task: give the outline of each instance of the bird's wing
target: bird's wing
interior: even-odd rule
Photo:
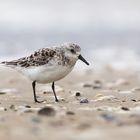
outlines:
[[[21,58],[16,60],[10,61],[5,61],[0,63],[3,64],[4,64],[8,66],[13,66],[17,67],[16,66],[28,68],[27,67],[35,66],[39,66],[47,64],[56,54],[56,51],[48,48],[44,48],[42,49],[41,49],[37,51],[36,51],[32,54],[30,56]]]

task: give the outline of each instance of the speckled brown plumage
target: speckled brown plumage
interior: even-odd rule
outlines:
[[[27,57],[25,57],[15,60],[7,62],[7,61],[2,62],[2,64],[11,65],[13,65],[28,68],[26,67],[34,66],[38,66],[47,64],[56,54],[56,51],[46,48],[42,48],[44,49],[41,49],[37,51],[34,52],[34,53]]]

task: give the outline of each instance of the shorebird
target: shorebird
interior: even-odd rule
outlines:
[[[88,65],[90,64],[82,57],[81,53],[81,49],[79,45],[72,43],[65,43],[59,46],[55,46],[50,48],[44,48],[40,49],[29,56],[25,57],[16,60],[10,61],[5,61],[0,63],[2,64],[9,67],[14,69],[28,77],[28,78],[32,80],[32,84],[34,99],[35,102],[40,103],[44,101],[38,101],[36,94],[36,82],[39,83],[47,84],[48,83],[52,83],[52,89],[54,94],[55,100],[57,103],[59,101],[56,95],[55,88],[55,82],[63,78],[71,72],[75,65],[78,59],[82,60],[82,61]]]

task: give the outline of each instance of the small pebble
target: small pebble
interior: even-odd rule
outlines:
[[[12,110],[15,110],[15,105],[12,104],[9,108]]]
[[[67,111],[66,114],[69,115],[75,115],[75,113],[71,111]]]
[[[121,109],[125,111],[129,111],[130,109],[126,107],[121,107]]]
[[[38,111],[39,116],[40,115],[45,116],[55,116],[56,112],[54,109],[55,108],[49,107],[45,107],[41,109]]]
[[[80,103],[89,103],[88,99],[84,98],[86,99],[82,99],[81,98]]]
[[[80,92],[76,92],[75,96],[77,97],[81,96],[81,93]]]
[[[45,92],[44,90],[43,94],[47,94],[46,90]]]
[[[63,102],[67,101],[63,98],[59,99]]]
[[[99,80],[95,80],[94,83],[99,84],[101,84],[101,81]]]
[[[94,89],[98,89],[102,88],[102,84],[99,80],[95,80],[94,83],[93,87]]]
[[[138,102],[134,99],[131,99],[131,101],[136,102]]]
[[[122,102],[126,102],[126,100],[122,100]]]
[[[90,88],[94,86],[91,84],[84,84],[83,87],[86,88]]]
[[[27,108],[31,108],[31,106],[27,105],[24,106]]]
[[[107,121],[113,121],[117,118],[110,113],[103,113],[105,114],[101,114],[101,118],[102,117]]]

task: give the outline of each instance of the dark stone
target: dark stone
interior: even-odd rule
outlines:
[[[121,109],[125,111],[129,111],[130,109],[126,107],[121,107]]]
[[[80,92],[76,92],[75,96],[79,97],[80,95],[81,97],[81,93]]]
[[[138,102],[134,99],[131,99],[131,101],[136,102]]]
[[[75,113],[71,111],[66,112],[67,115],[75,115]]]
[[[126,100],[122,100],[122,102],[126,102]]]
[[[89,103],[88,99],[84,98],[86,99],[82,99],[81,98],[80,103]]]
[[[44,90],[43,94],[47,94],[46,90],[45,92]]]
[[[9,105],[11,106],[9,107],[11,110],[15,110],[15,105],[11,104],[13,105]]]
[[[31,108],[31,106],[27,105],[24,106],[27,108]]]
[[[55,108],[49,107],[45,107],[41,109],[38,111],[39,116],[40,115],[45,116],[55,116],[56,112],[54,109]]]

